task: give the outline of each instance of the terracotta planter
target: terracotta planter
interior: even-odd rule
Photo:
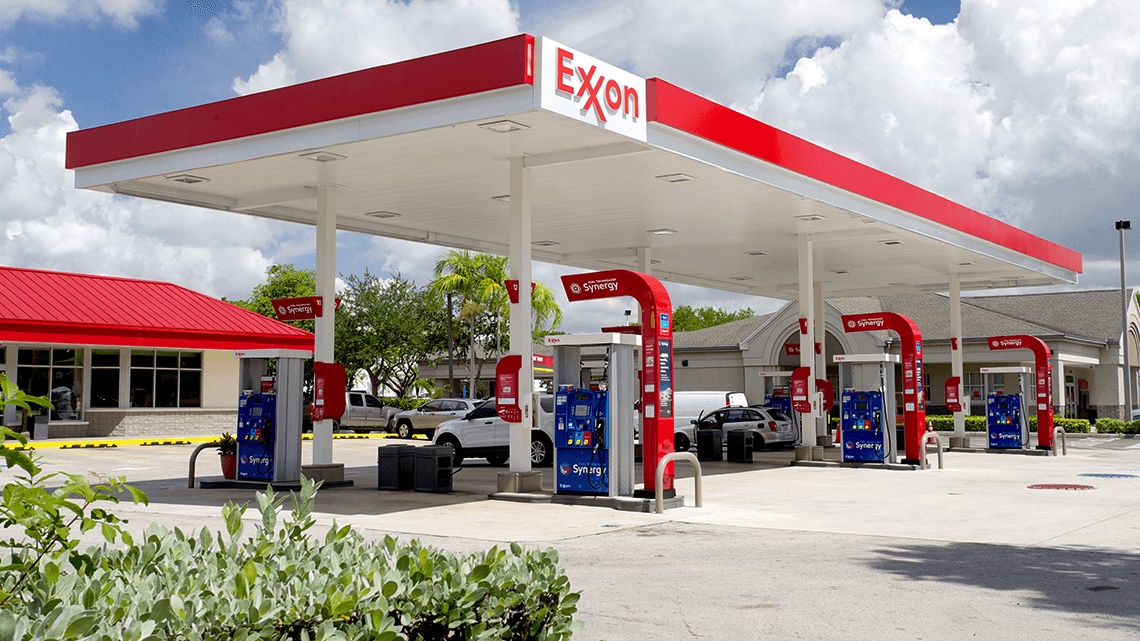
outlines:
[[[223,478],[232,480],[236,478],[237,457],[236,454],[223,454],[219,456],[221,464]]]

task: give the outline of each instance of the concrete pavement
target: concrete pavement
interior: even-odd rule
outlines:
[[[323,491],[317,498],[317,516],[322,525],[352,523],[371,536],[415,537],[460,552],[512,541],[557,548],[575,589],[582,591],[577,639],[965,639],[1136,639],[1140,631],[1140,478],[1094,478],[1082,474],[1140,475],[1140,441],[1107,437],[1071,439],[1068,458],[948,452],[945,470],[909,471],[789,466],[790,453],[759,453],[754,464],[705,463],[704,508],[684,507],[659,515],[623,512],[603,508],[490,501],[498,469],[473,461],[454,477],[455,492],[441,495],[376,491],[376,440],[337,441],[334,452],[356,486]],[[192,445],[158,447],[123,446],[112,449],[41,450],[43,461],[49,468],[123,475],[150,495],[151,507],[123,506],[120,511],[140,530],[146,523],[221,528],[218,508],[228,500],[252,501],[251,491],[186,489],[186,465]],[[1087,491],[1029,490],[1034,484],[1081,484],[1095,487]],[[219,474],[213,456],[203,452],[199,462],[199,479]],[[683,464],[676,488],[692,502],[693,480]]]

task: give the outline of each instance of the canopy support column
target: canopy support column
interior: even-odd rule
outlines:
[[[824,294],[822,283],[817,282],[814,286],[814,295],[813,310],[814,314],[813,331],[814,346],[818,346],[818,352],[813,352],[815,356],[815,368],[813,372],[812,393],[816,393],[815,380],[827,380],[826,328]],[[816,424],[816,434],[823,436],[814,444],[823,445],[827,442],[827,411],[821,405]]]
[[[317,204],[317,237],[315,274],[317,296],[322,298],[322,315],[315,319],[314,361],[331,363],[335,361],[334,335],[335,331],[336,224],[337,189],[335,185],[324,184],[316,188]],[[312,465],[328,465],[332,463],[332,444],[333,420],[327,419],[313,423]]]
[[[511,278],[519,283],[518,303],[510,304],[509,327],[511,353],[521,354],[521,366],[517,383],[519,403],[523,418],[522,423],[510,423],[510,474],[531,473],[531,423],[536,420],[533,404],[533,367],[532,306],[530,284],[532,280],[532,236],[531,181],[530,169],[525,168],[523,157],[513,157],[510,161],[510,197],[509,266]]]
[[[951,351],[951,376],[958,378],[958,398],[963,402],[963,410],[953,413],[953,435],[950,442],[951,447],[966,447],[965,416],[964,409],[971,400],[964,398],[962,381],[964,377],[963,356],[963,338],[961,310],[960,279],[958,273],[951,273],[949,285],[950,325]]]
[[[811,460],[813,449],[816,445],[816,419],[819,407],[818,396],[814,391],[815,369],[814,347],[815,339],[815,309],[813,255],[813,247],[809,234],[799,234],[798,239],[799,328],[800,332],[800,366],[810,369],[809,382],[809,398],[811,398],[811,408],[809,412],[801,413],[801,444],[797,446],[796,459]]]

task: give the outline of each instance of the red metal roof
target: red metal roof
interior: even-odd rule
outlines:
[[[171,283],[0,266],[0,342],[14,342],[194,349],[242,349],[265,348],[313,350],[313,334]]]

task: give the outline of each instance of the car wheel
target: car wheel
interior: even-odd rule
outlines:
[[[549,438],[544,434],[540,433],[532,436],[531,443],[531,464],[537,467],[548,467],[552,465],[553,461],[553,448]]]
[[[396,432],[398,437],[402,439],[407,439],[412,437],[414,431],[413,431],[411,423],[407,421],[401,421],[397,426]]]
[[[753,433],[752,437],[753,445],[753,451],[756,452],[763,450],[766,447],[764,438],[758,433]]]
[[[675,433],[674,437],[675,445],[675,452],[684,452],[689,450],[691,446],[689,439],[686,435],[679,433]]]
[[[451,447],[453,451],[453,456],[452,467],[461,467],[464,456],[462,448],[453,436],[444,436],[439,439],[436,444],[439,445],[447,445]]]
[[[335,434],[339,433],[340,429],[340,425],[339,421],[334,420],[333,422],[332,429],[332,433]]]
[[[488,454],[486,457],[487,461],[493,466],[500,466],[507,462],[509,457],[507,454],[499,453],[492,454]]]

